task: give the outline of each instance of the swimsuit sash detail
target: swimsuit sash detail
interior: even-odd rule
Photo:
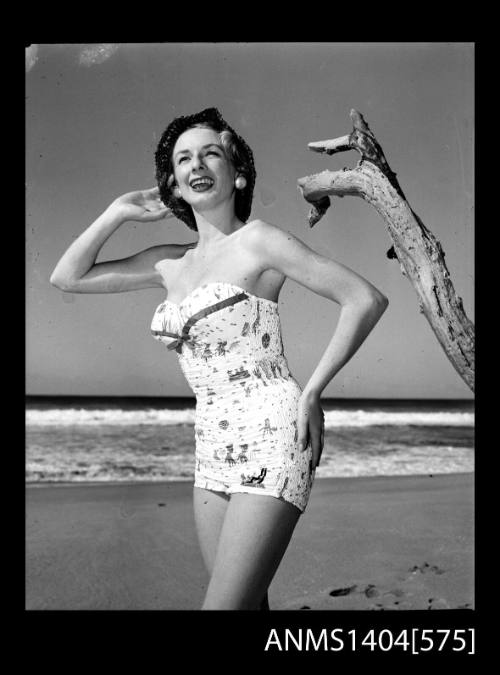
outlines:
[[[182,350],[182,344],[190,340],[189,333],[191,327],[199,320],[214,312],[248,298],[247,294],[243,292],[216,303],[208,306],[195,313],[187,320],[182,329],[181,335],[166,331],[152,331],[153,335],[159,335],[178,338],[176,340],[166,346],[170,350],[175,349],[179,354]]]

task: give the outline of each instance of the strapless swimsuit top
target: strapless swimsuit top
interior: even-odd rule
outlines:
[[[196,342],[195,332],[191,333],[191,328],[202,319],[233,305],[250,297],[270,303],[273,302],[253,295],[238,286],[228,282],[209,282],[196,288],[179,303],[174,303],[168,300],[163,301],[157,308],[153,317],[151,328],[152,335],[166,345],[168,349],[176,349],[177,353],[182,353],[182,346],[186,342],[192,349]],[[218,316],[218,320],[224,320],[224,316]]]
[[[152,336],[177,353],[183,370],[189,381],[200,380],[202,372],[207,381],[211,378],[217,379],[223,371],[230,380],[247,377],[249,365],[258,371],[264,369],[269,377],[275,372],[288,376],[288,371],[284,357],[278,303],[255,295],[232,283],[215,281],[204,284],[196,288],[178,304],[166,300],[157,307],[151,325]]]

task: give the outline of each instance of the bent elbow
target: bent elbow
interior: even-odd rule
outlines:
[[[372,301],[372,307],[379,317],[384,313],[388,306],[389,302],[388,298],[386,296],[379,292],[374,297]]]
[[[54,272],[50,275],[49,281],[51,285],[58,288],[62,290],[63,283],[59,276]]]
[[[72,292],[72,287],[71,283],[67,280],[60,277],[53,272],[49,280],[51,285],[55,287],[64,292]]]
[[[378,291],[370,291],[369,294],[364,296],[360,303],[369,313],[377,313],[380,317],[386,309],[389,303],[388,298],[383,294]]]
[[[375,301],[377,305],[381,309],[381,313],[385,311],[387,308],[389,304],[389,299],[384,295],[380,293],[376,297]]]

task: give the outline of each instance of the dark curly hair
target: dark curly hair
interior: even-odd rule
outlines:
[[[182,198],[176,198],[173,193],[174,183],[172,179],[174,172],[172,160],[172,155],[175,144],[180,135],[189,129],[197,126],[208,127],[221,134],[221,141],[238,174],[244,175],[247,182],[246,186],[240,190],[236,190],[235,201],[235,214],[242,222],[246,222],[250,215],[252,199],[256,176],[252,151],[245,141],[230,126],[223,118],[217,108],[207,108],[200,112],[189,116],[181,116],[174,119],[163,132],[155,153],[156,177],[161,199],[165,205],[169,207],[177,217],[187,224],[192,230],[197,231],[196,223],[192,209]]]

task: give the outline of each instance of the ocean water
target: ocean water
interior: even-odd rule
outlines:
[[[26,409],[26,482],[31,483],[109,482],[193,480],[194,472],[194,399],[50,399],[30,397]],[[316,477],[396,475],[412,475],[474,472],[474,410],[471,401],[426,401],[327,399],[321,401],[325,414],[325,441],[321,463],[316,472]]]

